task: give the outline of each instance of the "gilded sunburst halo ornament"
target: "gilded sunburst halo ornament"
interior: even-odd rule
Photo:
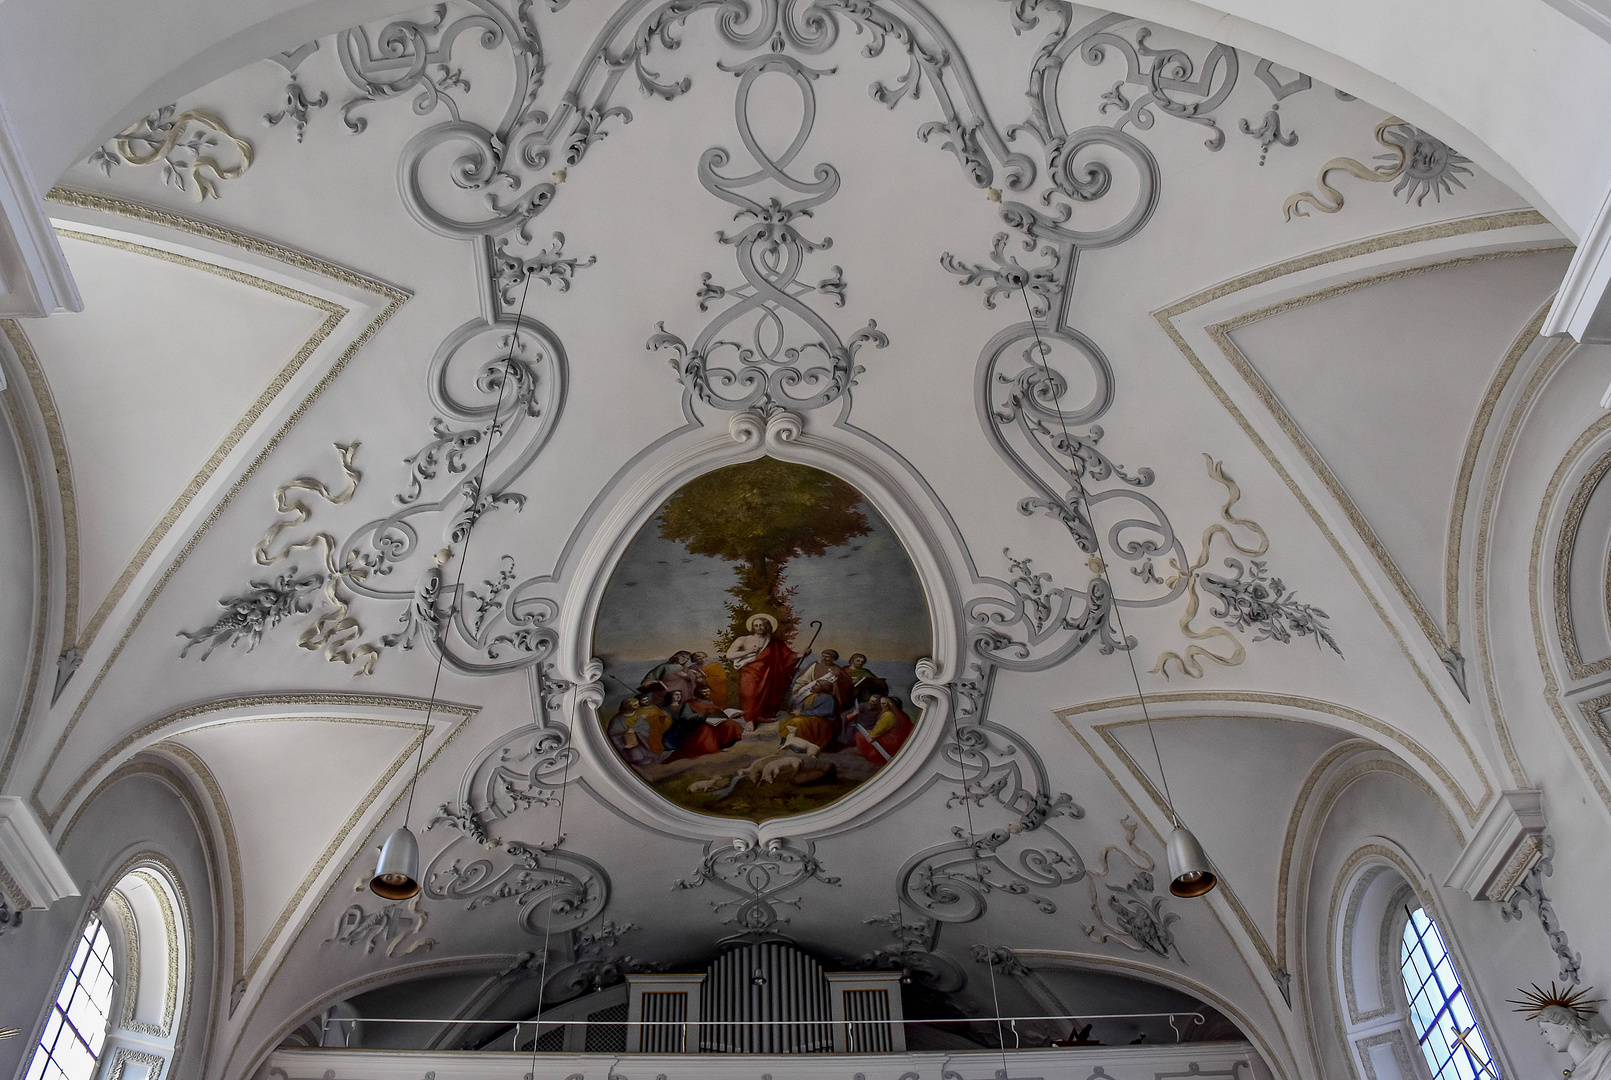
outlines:
[[[1592,1006],[1602,1003],[1606,999],[1586,997],[1594,987],[1559,987],[1552,981],[1548,990],[1541,989],[1535,982],[1530,989],[1518,989],[1520,999],[1507,999],[1507,1003],[1516,1007],[1512,1010],[1521,1013],[1531,1019],[1538,1019],[1546,1009],[1555,1008],[1565,1009],[1584,1019],[1593,1016],[1596,1011]]]

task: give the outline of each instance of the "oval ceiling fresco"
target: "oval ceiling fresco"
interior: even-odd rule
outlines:
[[[652,789],[675,804],[696,812],[761,821],[819,810],[867,783],[900,754],[922,718],[911,702],[916,662],[932,652],[932,626],[916,568],[889,524],[857,489],[833,475],[804,465],[763,458],[705,473],[672,494],[630,542],[606,585],[596,624],[593,653],[604,663],[606,694],[599,716],[613,751]]]

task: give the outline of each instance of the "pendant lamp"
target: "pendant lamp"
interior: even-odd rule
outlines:
[[[1217,884],[1217,878],[1200,844],[1193,834],[1177,822],[1167,844],[1167,858],[1170,874],[1170,892],[1177,897],[1191,898],[1208,894]]]
[[[1217,886],[1217,877],[1200,843],[1190,831],[1182,825],[1175,810],[1135,662],[1132,645],[1123,650],[1130,666],[1139,704],[1144,716],[1159,772],[1165,803],[1173,828],[1166,847],[1170,879],[1169,891],[1177,897],[1192,898],[1205,895]],[[1112,598],[1112,614],[1117,621],[1121,640],[1130,641],[1124,629],[1123,618],[1101,548],[1100,533],[1096,528],[1090,497],[1077,472],[1071,469],[1068,473],[1075,491],[1084,503],[1091,527],[1091,539],[1097,566]],[[1040,337],[1039,324],[1028,296],[1026,283],[1021,289],[1028,319],[1036,340],[1036,349],[1048,389],[1059,385],[1048,366],[1046,348]],[[1074,445],[1061,409],[1056,408],[1066,448]],[[986,197],[999,202],[999,192]]]
[[[377,867],[369,885],[372,892],[387,900],[406,900],[420,892],[418,843],[415,836],[405,825],[394,831],[385,841]]]
[[[368,888],[376,895],[390,901],[408,900],[421,891],[418,842],[408,825],[415,791],[423,761],[424,751],[446,654],[445,642],[438,652],[436,672],[420,736],[420,743],[403,823],[386,840]],[[483,491],[488,468],[499,431],[504,391],[511,381],[517,333],[510,336],[509,352],[505,359],[504,378],[498,383],[498,394],[486,440],[486,452],[473,491]],[[470,540],[480,517],[471,517],[466,531],[453,593],[457,597],[468,558]],[[522,318],[532,276],[528,270],[516,322],[517,327]],[[445,549],[437,555],[437,565],[441,566],[452,554],[451,549]],[[555,182],[564,181],[562,173]]]

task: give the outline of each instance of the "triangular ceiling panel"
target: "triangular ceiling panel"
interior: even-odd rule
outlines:
[[[76,521],[78,627],[88,626],[127,570],[131,574],[156,531],[166,531],[188,497],[218,462],[212,459],[254,406],[271,398],[318,343],[320,329],[343,312],[335,305],[235,270],[147,245],[64,229],[61,239],[85,302],[85,311],[27,323],[25,330],[66,438]]]
[[[246,976],[256,967],[263,953],[368,805],[377,786],[401,764],[420,728],[391,721],[329,717],[306,717],[228,722],[187,732],[170,740],[196,756],[216,783],[215,801],[221,799],[227,824],[226,844],[234,844],[243,879],[235,883],[237,930],[245,949]]]
[[[1491,381],[1518,337],[1550,297],[1569,259],[1569,249],[1503,258],[1463,258],[1450,265],[1427,270],[1396,271],[1380,281],[1280,310],[1233,330],[1231,338],[1329,468],[1429,612],[1441,621],[1448,522],[1469,434]],[[1458,331],[1448,326],[1448,312],[1460,312]]]

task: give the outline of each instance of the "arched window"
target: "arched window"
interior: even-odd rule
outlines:
[[[92,916],[84,929],[26,1074],[26,1080],[92,1080],[106,1035],[115,982],[111,938],[99,917]]]
[[[1499,1080],[1499,1074],[1463,990],[1460,978],[1437,926],[1423,908],[1409,910],[1401,941],[1401,972],[1415,1032],[1434,1080]]]
[[[189,997],[188,908],[177,877],[159,855],[147,854],[123,872],[88,919],[23,1080],[94,1080],[105,1076],[121,1080],[161,1080],[168,1075],[181,1040],[184,1001]]]

